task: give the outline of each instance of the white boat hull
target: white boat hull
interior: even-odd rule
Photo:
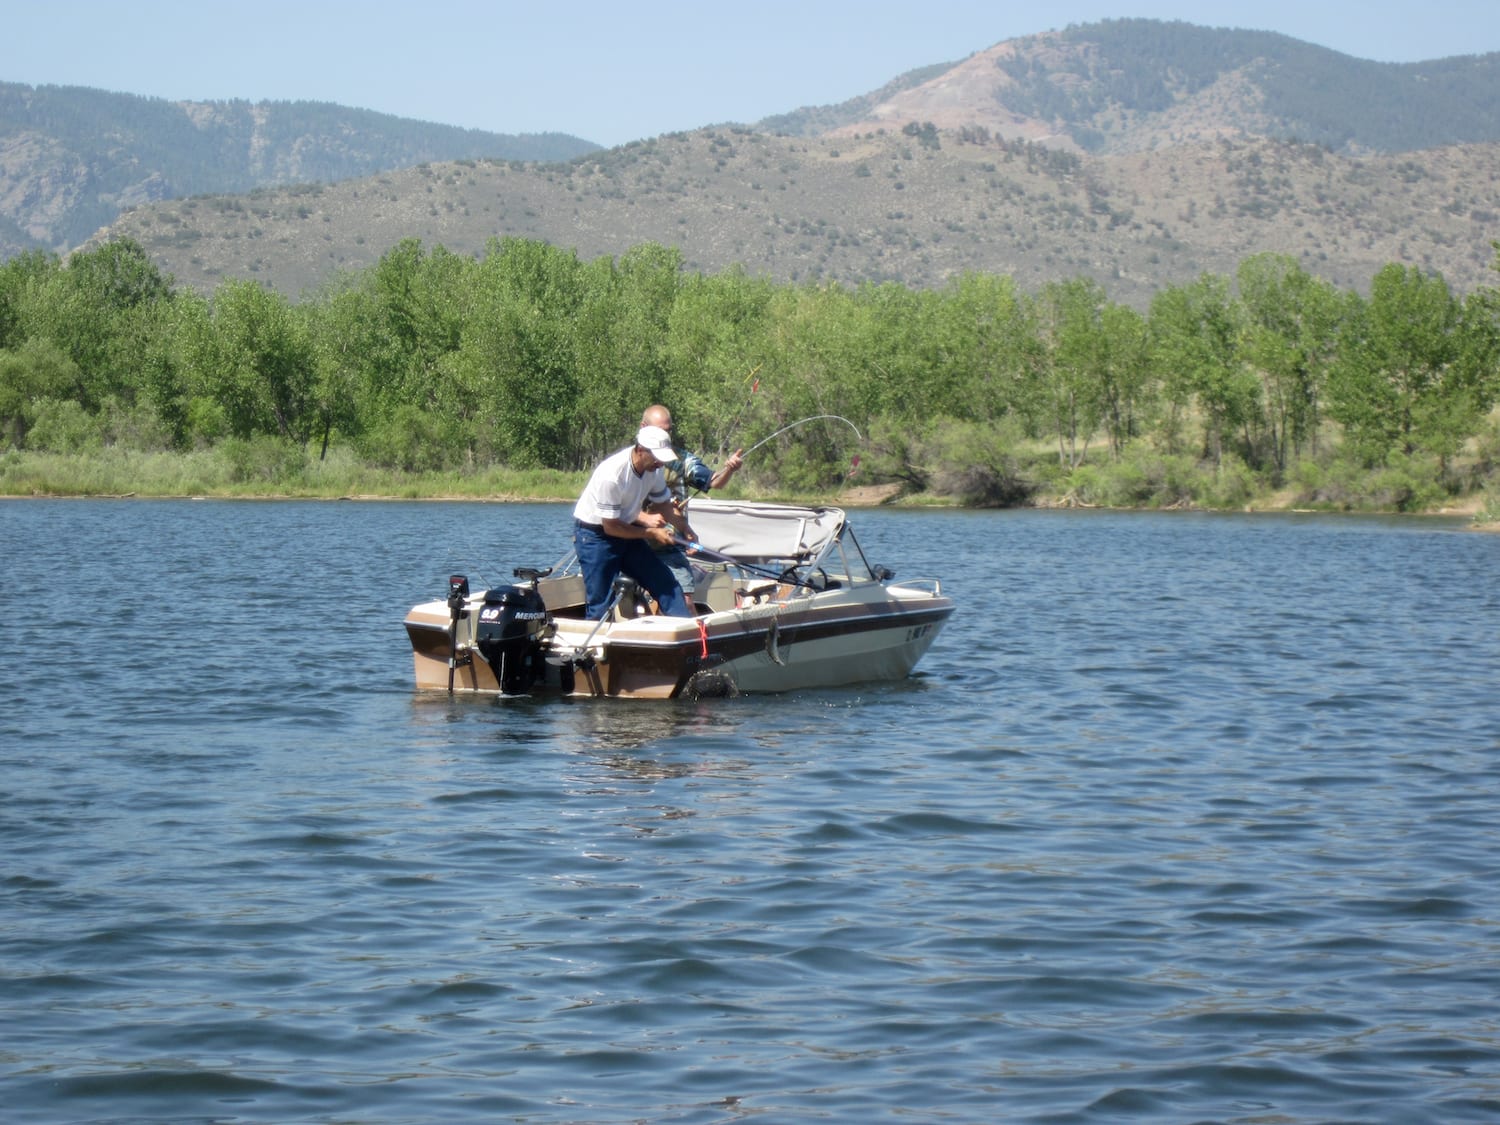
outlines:
[[[931,645],[954,608],[951,600],[935,591],[872,584],[871,589],[803,599],[802,603],[775,603],[707,614],[693,619],[646,616],[610,623],[560,619],[544,653],[546,675],[532,690],[591,696],[670,698],[685,694],[724,694],[777,692],[907,677]],[[459,642],[453,645],[448,603],[438,600],[414,607],[405,620],[413,646],[417,686],[429,690],[449,690],[449,651],[455,651],[452,691],[499,693],[499,676],[473,648],[472,623],[477,617],[477,598],[458,623]]]
[[[466,580],[459,595],[416,605],[405,617],[418,689],[503,694],[502,683],[516,692],[647,699],[771,692],[905,678],[922,658],[955,608],[935,579],[894,583],[885,569],[866,566],[839,510],[719,502],[703,504],[693,512],[724,546],[754,557],[751,563],[720,554],[723,565],[706,574],[694,594],[700,613],[691,619],[660,616],[624,597],[601,622],[582,618],[583,582],[577,573],[521,572],[531,584],[468,595]],[[498,643],[502,633],[523,638],[521,644]]]

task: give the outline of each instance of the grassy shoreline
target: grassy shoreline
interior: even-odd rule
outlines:
[[[342,455],[292,465],[272,459],[231,458],[216,450],[170,453],[111,449],[91,454],[63,454],[11,450],[0,454],[0,498],[100,498],[391,501],[406,500],[505,503],[572,503],[586,483],[588,473],[551,470],[513,470],[490,466],[467,472],[406,472],[376,468]],[[1443,499],[1416,511],[1369,505],[1310,505],[1294,491],[1249,496],[1231,505],[1194,504],[1174,505],[1185,509],[1257,512],[1343,511],[1468,517],[1477,528],[1500,529],[1500,505],[1484,492]],[[847,507],[966,507],[958,498],[931,493],[903,493],[897,484],[860,484],[825,493],[779,493],[735,482],[727,494],[738,498],[809,503],[835,503]],[[1041,491],[1033,497],[1032,507],[1093,507],[1149,511],[1153,505],[1078,504],[1073,497]]]

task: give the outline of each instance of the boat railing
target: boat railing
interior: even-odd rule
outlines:
[[[910,578],[912,579],[893,580],[886,585],[890,589],[905,589],[926,590],[930,597],[942,596],[941,581],[936,578]]]

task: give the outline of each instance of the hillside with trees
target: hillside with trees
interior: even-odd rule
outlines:
[[[296,299],[375,262],[407,237],[472,257],[495,236],[539,239],[589,258],[621,255],[643,241],[676,247],[690,270],[715,273],[734,267],[781,282],[897,283],[936,288],[970,271],[1009,275],[1028,290],[1081,275],[1092,278],[1113,298],[1144,310],[1158,289],[1210,272],[1231,274],[1241,259],[1263,251],[1286,254],[1335,286],[1366,291],[1378,270],[1393,260],[1439,272],[1461,293],[1486,284],[1500,201],[1500,145],[1464,146],[1415,154],[1339,157],[1318,146],[1225,139],[1142,154],[1095,156],[998,138],[981,129],[946,131],[928,126],[835,139],[772,137],[745,129],[712,129],[663,137],[550,165],[473,161],[427,165],[363,180],[164,202],[127,213],[108,233],[138,241],[162,270],[206,293],[229,278],[252,278]]]
[[[1067,29],[1058,38],[1075,49],[1055,71],[1020,57],[1004,68],[1016,81],[1016,96],[1053,102],[1045,115],[1060,118],[1083,147],[1099,152],[1141,147],[1139,137],[1159,137],[1159,128],[1139,128],[1146,118],[1169,111],[1241,75],[1260,113],[1243,117],[1245,131],[1279,140],[1316,144],[1336,152],[1410,152],[1461,144],[1482,144],[1500,140],[1500,54],[1474,55],[1411,63],[1387,63],[1355,58],[1274,33],[1203,28],[1180,22],[1123,19]]]
[[[556,161],[596,150],[598,145],[557,134],[521,136],[486,133],[316,102],[177,102],[84,88],[0,83],[0,259],[31,248],[62,252],[79,245],[129,206],[204,194],[239,194],[268,185],[349,180],[427,162],[489,157],[505,160]]]
[[[318,103],[174,102],[79,88],[0,84],[0,259],[35,247],[66,254],[134,208],[146,214],[113,230],[161,252],[162,268],[206,288],[222,277],[251,275],[295,296],[342,268],[364,268],[402,238],[415,237],[473,254],[494,236],[540,237],[587,255],[616,253],[644,239],[679,246],[694,265],[718,270],[733,261],[780,280],[888,278],[935,285],[963,270],[1001,268],[1037,283],[1065,276],[1085,259],[1101,284],[1123,284],[1148,299],[1154,274],[1175,282],[1197,269],[1227,269],[1253,248],[1292,253],[1339,285],[1366,283],[1393,256],[1440,270],[1463,289],[1478,283],[1467,230],[1449,217],[1493,215],[1495,145],[1500,145],[1500,54],[1408,64],[1373,63],[1269,33],[1125,18],[1001,42],[960,61],[922,67],[836,106],[806,107],[747,126],[723,125],[606,152],[573,136],[482,133]],[[340,195],[326,227],[282,230],[277,238],[204,222],[169,203],[215,196],[254,214],[305,213],[310,197],[355,180],[365,186]],[[1095,159],[1043,186],[988,170],[1010,160],[994,150],[1020,142]],[[1334,188],[1315,183],[1319,169],[1294,161],[1277,175],[1240,173],[1212,154],[1221,142],[1283,165],[1288,151],[1327,154]],[[507,166],[507,179],[454,194],[442,190],[459,162]],[[1382,230],[1326,221],[1326,195],[1336,208],[1375,206]],[[1175,168],[1171,210],[1156,205],[1162,177],[1140,170],[1147,159]],[[201,253],[168,253],[152,216],[171,226],[179,251],[195,240]],[[1258,247],[1271,223],[1307,227]],[[1345,177],[1365,177],[1367,190],[1350,195],[1337,187]],[[1383,198],[1415,184],[1426,199]],[[436,183],[412,179],[420,168],[437,169]],[[919,191],[936,193],[931,205],[910,206]],[[1381,234],[1397,229],[1409,235],[1394,246]],[[610,180],[596,197],[591,175]]]
[[[1219,139],[1261,138],[1316,145],[1343,154],[1412,152],[1449,145],[1500,142],[1500,54],[1472,55],[1413,63],[1385,63],[1355,58],[1272,32],[1203,27],[1179,21],[1118,18],[1000,43],[960,62],[910,73],[869,95],[831,107],[808,108],[761,121],[756,128],[799,136],[842,135],[931,121],[940,128],[985,127],[1008,139],[1042,140],[1052,146],[1099,153],[1141,152]]]

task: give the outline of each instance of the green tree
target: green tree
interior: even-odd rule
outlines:
[[[1172,445],[1183,420],[1181,412],[1195,406],[1203,420],[1203,454],[1219,466],[1227,445],[1237,433],[1245,435],[1247,447],[1253,444],[1253,431],[1260,417],[1257,380],[1247,371],[1238,352],[1239,314],[1223,277],[1203,273],[1196,281],[1162,290],[1152,299],[1149,317],[1153,362],[1163,374],[1163,386],[1174,413],[1165,436]]]
[[[13,349],[0,349],[0,437],[10,447],[22,447],[41,407],[46,403],[77,402],[82,376],[73,360],[53,343],[44,339],[29,339]]]
[[[475,272],[471,263],[440,246],[424,253],[419,239],[407,238],[387,252],[363,281],[370,301],[363,333],[372,349],[365,362],[366,389],[372,401],[432,408],[444,397],[440,380],[435,378],[442,358],[460,348],[463,328],[472,311],[471,288]]]
[[[18,348],[30,335],[26,321],[26,310],[35,299],[34,295],[47,278],[61,271],[61,264],[56,255],[36,250],[22,253],[0,264],[0,349]]]
[[[581,309],[585,290],[584,269],[575,256],[537,241],[510,239],[492,243],[476,274],[474,312],[463,335],[460,352],[454,357],[454,370],[481,410],[475,421],[487,436],[488,446],[501,461],[515,467],[583,468],[577,435],[582,425],[578,416],[578,360],[575,320]]]
[[[745,445],[743,426],[763,378],[770,378],[765,364],[773,287],[768,280],[750,278],[742,268],[736,266],[716,276],[692,275],[683,278],[673,303],[665,344],[668,376],[664,402],[673,410],[676,436],[689,448],[697,450],[716,463],[737,445]]]
[[[949,284],[940,294],[941,303],[932,324],[939,341],[941,362],[949,377],[941,391],[940,412],[979,422],[990,422],[1009,416],[1027,416],[1036,375],[1043,361],[1036,306],[1024,297],[1011,277],[967,272]]]
[[[163,446],[182,449],[192,442],[191,409],[193,374],[182,343],[189,335],[185,326],[206,317],[207,300],[189,290],[175,293],[170,300],[144,305],[131,312],[126,325],[126,336],[132,359],[134,373],[132,395],[139,410],[149,412],[161,427]]]
[[[1279,474],[1285,472],[1292,458],[1308,448],[1315,451],[1326,373],[1337,353],[1341,326],[1350,304],[1331,284],[1310,274],[1295,259],[1285,255],[1263,254],[1244,260],[1237,271],[1238,290],[1245,313],[1241,350],[1246,362],[1259,376],[1266,413],[1270,460]]]
[[[581,268],[577,276],[580,284],[577,311],[568,327],[575,366],[570,373],[576,398],[570,427],[571,443],[587,465],[630,441],[644,407],[671,397],[668,391],[672,366],[668,344],[672,317],[683,280],[681,251],[650,242],[632,248],[617,260],[602,258]]]
[[[1463,303],[1454,296],[1441,276],[1392,263],[1375,275],[1369,300],[1361,303],[1347,324],[1330,382],[1330,415],[1342,424],[1350,446],[1367,465],[1381,465],[1392,452],[1408,456],[1424,452],[1443,460],[1457,452],[1465,439],[1475,433],[1492,400],[1490,389],[1495,352],[1493,318],[1486,315],[1481,301]]]
[[[310,406],[315,418],[314,438],[319,441],[319,460],[325,459],[335,433],[352,439],[360,434],[360,415],[358,395],[360,366],[355,349],[355,336],[341,333],[340,300],[333,299],[302,308],[315,362],[315,372],[310,398]],[[355,297],[347,292],[341,295],[346,303],[355,304]]]
[[[148,352],[156,348],[161,309],[175,298],[171,280],[162,274],[142,248],[131,239],[120,239],[71,257],[64,269],[50,275],[45,284],[43,299],[33,310],[32,334],[44,336],[66,351],[77,365],[82,375],[80,405],[94,413],[110,398],[132,403],[139,385],[138,376]]]
[[[214,295],[209,329],[200,338],[195,357],[198,381],[206,395],[222,409],[231,435],[241,438],[271,433],[305,446],[318,420],[311,407],[317,361],[307,328],[285,298],[251,281],[232,281],[220,287]]]
[[[1119,459],[1130,441],[1140,435],[1153,410],[1155,380],[1150,361],[1149,335],[1145,318],[1131,307],[1110,303],[1100,310],[1100,348],[1098,356],[1099,402],[1113,457]]]
[[[1088,444],[1104,417],[1103,383],[1101,373],[1105,366],[1107,342],[1104,335],[1102,312],[1106,302],[1102,288],[1092,278],[1046,284],[1036,301],[1043,357],[1037,373],[1037,401],[1047,429],[1057,440],[1059,463],[1069,468],[1076,468],[1086,456]]]

